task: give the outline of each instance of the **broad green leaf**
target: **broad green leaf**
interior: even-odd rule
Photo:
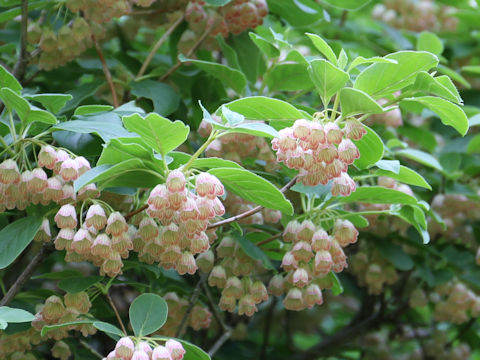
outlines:
[[[458,106],[444,99],[436,97],[428,96],[423,97],[409,98],[402,101],[403,102],[415,102],[420,104],[426,107],[435,113],[439,116],[443,124],[451,126],[457,130],[462,136],[466,134],[468,130],[469,124],[468,119],[464,111]]]
[[[43,221],[42,217],[32,216],[27,216],[11,223],[4,227],[0,232],[0,269],[3,269],[10,265],[23,251],[30,243],[39,229]]]
[[[362,56],[358,56],[360,57],[355,58],[349,66],[347,71],[349,72],[355,68],[359,66],[365,64],[380,63],[395,64],[399,64],[396,60],[379,57],[366,58]]]
[[[370,2],[372,1],[370,0],[321,0],[335,7],[353,11],[361,8]]]
[[[455,81],[461,84],[467,88],[471,88],[471,86],[469,82],[460,74],[453,70],[445,66],[440,64],[439,66],[438,64],[437,70],[441,73],[448,76]]]
[[[400,166],[398,174],[397,173],[383,169],[377,170],[374,175],[381,176],[385,176],[389,177],[406,184],[413,185],[425,188],[431,190],[431,187],[422,176],[413,170],[409,168],[404,166]]]
[[[17,93],[20,93],[22,89],[21,85],[16,78],[1,65],[0,66],[0,88],[8,88]]]
[[[407,271],[413,268],[414,263],[411,257],[406,253],[404,251],[401,246],[398,245],[390,241],[374,240],[375,248],[378,250],[382,256],[392,263],[396,268],[402,271]]]
[[[463,104],[463,100],[462,99],[457,88],[450,77],[446,75],[443,75],[435,77],[435,80],[448,90],[450,91],[450,93],[454,95],[455,100],[452,101],[455,102],[459,104]]]
[[[427,31],[423,31],[419,36],[417,40],[417,50],[422,51],[427,51],[436,55],[440,55],[443,53],[444,47],[442,42],[437,35],[431,32]]]
[[[75,277],[79,277],[83,274],[79,271],[77,270],[73,270],[67,269],[69,270],[62,270],[62,271],[46,273],[34,276],[33,275],[31,279],[48,279],[57,280]]]
[[[397,160],[379,160],[375,165],[379,168],[388,172],[392,172],[396,174],[399,174],[400,170],[400,162]]]
[[[97,329],[103,332],[117,341],[122,337],[127,336],[120,329],[113,325],[109,323],[100,321],[94,321],[92,325]]]
[[[324,18],[323,11],[323,7],[318,4],[313,0],[284,0],[280,1],[276,0],[267,0],[270,13],[279,15],[283,19],[289,23],[293,27],[304,27],[321,22]]]
[[[424,165],[431,167],[440,171],[444,171],[441,165],[436,158],[429,154],[420,150],[414,149],[406,149],[400,150],[395,152],[395,154],[405,157],[418,162]]]
[[[279,137],[278,132],[272,127],[266,124],[258,122],[259,123],[243,123],[227,130],[227,133],[241,133],[270,138]]]
[[[448,84],[444,79],[450,79],[446,76],[435,78],[430,74],[422,70],[417,76],[415,82],[412,87],[412,90],[416,90],[436,95],[456,103],[461,103],[462,101],[453,83]],[[442,84],[443,81],[448,87],[453,86],[453,89],[447,87]]]
[[[36,101],[40,103],[49,111],[55,114],[59,112],[63,108],[67,102],[73,98],[71,94],[37,94],[33,95],[26,96],[27,99]]]
[[[173,122],[155,113],[151,113],[144,118],[138,114],[129,115],[122,118],[124,124],[127,129],[140,135],[145,142],[159,153],[165,155],[179,146],[186,140],[189,133],[189,127],[179,120]]]
[[[138,170],[147,169],[145,165],[141,160],[137,159],[129,159],[113,165],[104,164],[93,168],[82,175],[74,182],[74,187],[75,191],[77,191],[88,184],[98,182],[98,183],[102,182],[109,183],[116,178],[129,172],[138,171]],[[118,184],[115,186],[119,186]]]
[[[376,204],[409,204],[413,205],[417,204],[417,199],[414,197],[397,190],[392,189],[379,186],[366,186],[357,188],[355,192],[350,195],[346,197],[341,197],[337,199],[339,202],[346,203],[358,202]]]
[[[337,275],[332,271],[330,272],[329,272],[327,276],[330,277],[331,280],[333,285],[331,289],[333,296],[337,296],[343,293],[344,289]]]
[[[169,84],[151,80],[145,80],[137,82],[134,81],[130,83],[131,87],[131,93],[136,96],[146,98],[152,100],[155,112],[163,116],[168,116],[177,110],[180,104],[180,97]]]
[[[168,305],[162,297],[158,295],[150,293],[146,293],[137,297],[130,306],[129,313],[130,322],[132,326],[135,336],[139,337],[151,334],[161,328],[165,323],[167,319],[168,309]]]
[[[76,108],[74,112],[74,115],[86,115],[103,112],[107,112],[113,110],[114,108],[113,106],[109,105],[84,105]]]
[[[348,63],[349,58],[344,49],[342,48],[339,54],[338,61],[338,67],[344,71]]]
[[[327,105],[334,94],[346,85],[350,78],[348,74],[324,59],[320,59],[318,60],[314,60],[310,62],[309,69],[310,77],[317,88],[324,104]]]
[[[230,87],[238,93],[242,93],[246,86],[247,82],[245,75],[240,71],[232,68],[225,65],[206,61],[190,59],[180,54],[179,59],[182,62],[187,62],[191,63],[200,69],[220,80],[226,87]]]
[[[3,321],[7,323],[19,323],[30,322],[34,320],[35,316],[29,312],[26,311],[22,309],[13,308],[5,306],[1,306],[0,309],[0,321]]]
[[[357,147],[360,153],[360,157],[354,163],[355,166],[360,169],[365,169],[373,165],[383,158],[384,151],[384,147],[383,143],[381,139],[370,127],[364,126],[367,132],[360,140],[355,140],[353,141]]]
[[[369,221],[364,216],[356,214],[355,212],[350,212],[342,210],[337,210],[338,214],[340,214],[342,219],[348,220],[357,228],[363,228],[368,226],[369,225]]]
[[[225,124],[231,127],[233,127],[245,121],[245,117],[241,114],[238,113],[231,110],[227,107],[222,105],[221,110],[221,114],[224,125]]]
[[[340,92],[340,101],[342,113],[342,116],[346,117],[351,116],[362,114],[379,114],[384,112],[384,109],[376,101],[363,91],[352,88],[343,88]]]
[[[268,270],[275,270],[275,268],[266,254],[257,246],[252,242],[243,236],[238,233],[235,233],[235,240],[250,258],[256,261],[260,261],[264,267]]]
[[[182,339],[175,339],[181,343],[186,352],[184,356],[183,360],[211,360],[210,356],[207,353],[197,346],[193,344]]]
[[[278,48],[273,44],[269,41],[263,37],[253,32],[250,32],[249,35],[251,39],[260,50],[269,58],[275,58],[279,56],[280,52]]]
[[[276,64],[271,70],[266,73],[264,80],[269,88],[272,92],[281,91],[292,91],[303,90],[306,88],[313,88],[313,84],[308,73],[307,66],[301,63],[291,61],[289,62],[284,62]]]
[[[59,324],[51,325],[44,325],[41,331],[41,336],[45,336],[49,331],[59,329],[64,327],[68,327],[72,326],[89,324],[93,324],[94,320],[93,319],[89,320],[80,320],[69,322]]]
[[[222,182],[226,189],[247,200],[268,208],[282,211],[284,213],[289,215],[293,214],[293,206],[277,188],[267,180],[244,169],[228,168],[216,168],[214,169],[210,169],[208,172],[215,176]]]
[[[438,65],[438,58],[434,55],[428,52],[401,51],[385,56],[386,59],[394,60],[398,62],[397,64],[385,63],[375,63],[369,66],[360,73],[356,79],[354,87],[367,93],[375,98],[379,98],[388,95],[409,85],[414,82],[416,74],[421,71],[426,71]]]
[[[2,12],[0,12],[0,23],[2,23],[13,19],[20,15],[21,15],[21,7],[19,6],[17,7],[11,8],[7,10],[2,10]],[[28,10],[31,11],[38,9],[40,9],[47,8],[51,6],[53,2],[50,0],[38,0],[36,1],[29,1],[28,6]]]
[[[315,34],[310,33],[306,33],[306,34],[310,39],[314,45],[326,59],[330,61],[332,64],[337,65],[337,58],[335,54],[332,49],[324,39],[319,36]]]
[[[69,293],[78,293],[86,290],[100,281],[104,278],[101,276],[80,276],[78,277],[72,277],[61,280],[58,284],[59,288]]]
[[[467,151],[468,154],[479,153],[480,153],[480,135],[477,135],[473,137],[468,144]]]
[[[242,166],[241,166],[235,162],[232,161],[214,157],[210,157],[206,158],[201,158],[194,160],[194,161],[192,165],[193,168],[202,169],[208,169],[221,167],[225,168],[227,167],[238,168],[242,168]]]
[[[40,122],[48,124],[56,124],[57,120],[55,116],[49,112],[38,108],[32,105],[26,100],[14,91],[8,88],[2,88],[0,91],[0,99],[4,102],[6,106],[10,111],[15,110],[21,120],[25,125],[36,122]]]
[[[215,38],[217,41],[221,49],[223,55],[227,61],[227,64],[231,67],[235,69],[241,69],[238,57],[238,55],[235,49],[228,44],[226,42],[222,35],[218,34]]]
[[[469,66],[464,66],[461,68],[462,72],[465,72],[473,74],[480,75],[480,66],[476,65],[471,65]]]
[[[55,130],[63,130],[70,131],[75,133],[90,134],[95,134],[102,138],[103,141],[108,142],[110,139],[120,137],[126,137],[135,136],[120,125],[116,123],[105,121],[96,121],[76,120],[65,122],[56,125],[52,128]]]
[[[422,239],[424,244],[427,244],[430,240],[430,236],[426,228],[421,226],[422,223],[426,225],[426,221],[424,212],[420,208],[416,206],[404,206],[397,212],[392,213],[397,216],[414,227],[417,232],[418,232]]]

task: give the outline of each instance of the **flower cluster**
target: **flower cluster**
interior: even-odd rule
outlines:
[[[114,350],[108,354],[108,355],[104,360],[108,359],[119,360],[182,360],[186,352],[181,343],[173,339],[167,340],[164,345],[158,345],[153,348],[145,341],[140,341],[136,345],[130,337],[123,337],[117,342]]]
[[[169,173],[165,184],[159,184],[152,190],[148,199],[148,207],[147,212],[150,218],[144,218],[139,224],[138,231],[135,236],[134,247],[142,261],[152,263],[157,260],[166,269],[174,268],[180,274],[194,274],[197,269],[194,255],[203,253],[210,248],[210,239],[216,236],[214,232],[207,232],[207,226],[212,219],[225,213],[224,207],[218,197],[224,195],[224,187],[216,177],[207,173],[200,173],[195,178],[195,193],[187,188],[187,180],[181,170],[174,170]],[[158,220],[162,224],[161,229],[154,220]]]
[[[209,253],[207,259],[207,254],[200,259],[202,263],[200,268],[204,272],[210,272],[208,279],[208,285],[222,289],[219,305],[223,311],[234,312],[237,307],[238,300],[238,315],[244,315],[251,316],[258,310],[256,305],[268,299],[267,289],[261,281],[252,279],[252,275],[258,263],[248,255],[231,236],[225,236],[216,248],[218,258],[221,259],[218,264],[212,268],[214,261],[213,251]]]
[[[351,271],[355,276],[359,285],[362,286],[366,286],[369,294],[377,295],[382,293],[385,285],[392,285],[398,281],[398,275],[395,267],[376,250],[376,248],[364,242],[361,242],[359,251],[351,256]]]
[[[32,350],[32,345],[38,345],[42,340],[40,332],[33,328],[29,328],[28,330],[17,332],[13,334],[8,334],[4,331],[0,331],[0,354],[8,359],[29,360],[33,360],[37,359],[31,354],[26,352]],[[10,358],[8,357],[10,354]]]
[[[429,30],[444,30],[455,31],[458,24],[458,19],[453,16],[454,8],[442,5],[436,5],[434,0],[422,0],[418,1],[412,0],[388,0],[376,5],[372,12],[373,17],[395,28],[406,29],[419,32]]]
[[[35,316],[35,318],[32,322],[32,327],[40,332],[45,325],[50,325],[59,324],[81,320],[82,315],[87,314],[91,306],[88,294],[85,292],[67,293],[63,298],[53,295],[48,298],[40,311]],[[80,325],[72,325],[58,328],[48,331],[45,335],[46,338],[51,338],[58,341],[68,337],[68,330],[79,330],[85,337],[96,333],[96,329],[90,324],[82,324]]]
[[[168,292],[163,297],[168,305],[168,317],[166,322],[159,331],[160,335],[173,337],[175,335],[187,311],[189,304],[188,298],[181,297],[175,292]],[[188,324],[192,329],[196,331],[209,328],[211,323],[212,314],[207,307],[200,304],[201,303],[195,303],[188,320]]]
[[[114,18],[123,16],[128,14],[131,9],[131,3],[127,0],[67,0],[66,5],[69,10],[74,13],[78,13],[81,12],[86,19],[92,22],[100,24],[109,22]]]
[[[318,122],[300,119],[294,122],[293,127],[285,128],[279,131],[280,137],[272,140],[272,147],[277,153],[277,161],[284,162],[287,167],[300,171],[298,180],[307,186],[325,185],[332,179],[331,193],[336,196],[340,194],[346,196],[355,191],[356,185],[347,173],[348,167],[361,155],[353,140],[360,140],[366,132],[362,124],[355,119],[348,119],[343,129],[333,122],[322,124]]]
[[[288,293],[283,301],[285,308],[292,310],[301,310],[323,304],[323,299],[321,289],[326,287],[325,278],[330,271],[340,272],[347,267],[346,257],[343,248],[357,241],[358,232],[349,220],[336,220],[331,236],[322,227],[316,227],[311,221],[307,220],[300,223],[294,220],[288,223],[283,234],[284,241],[292,244],[291,249],[283,256],[282,267],[287,273],[285,277],[278,275],[273,278],[269,285],[270,293],[279,296],[283,293]]]
[[[90,169],[90,163],[83,157],[72,158],[68,153],[60,149],[56,150],[50,146],[43,146],[38,155],[38,167],[31,170],[25,170],[21,173],[17,164],[13,159],[6,159],[0,165],[0,212],[16,208],[22,211],[31,204],[38,204],[47,205],[51,202],[63,204],[92,197],[99,195],[94,184],[85,187],[76,194],[73,187],[73,181]]]
[[[440,360],[463,360],[471,358],[471,350],[468,344],[466,343],[456,341],[453,345],[450,339],[450,337],[446,330],[436,330],[425,343],[424,350],[420,352],[419,356],[414,359],[423,360],[425,355]]]
[[[468,288],[465,284],[458,281],[451,281],[436,288],[436,295],[432,296],[431,299],[435,304],[434,316],[437,321],[445,321],[460,324],[465,322],[472,318],[477,318],[480,314],[480,297],[475,294],[472,290]]]

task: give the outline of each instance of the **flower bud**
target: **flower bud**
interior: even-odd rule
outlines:
[[[292,253],[293,252],[286,252],[283,257],[282,261],[281,266],[284,270],[288,271],[296,269],[296,268],[298,265],[297,261]]]
[[[169,207],[168,194],[168,190],[166,186],[162,184],[159,184],[153,188],[148,199],[148,204],[155,210],[162,210]]]
[[[91,168],[90,162],[83,157],[84,156],[80,156],[75,159],[76,165],[77,163],[78,174],[81,175],[90,170]]]
[[[326,139],[329,144],[340,144],[343,138],[344,133],[343,132],[338,126],[338,125],[332,122],[330,122],[325,125],[324,126],[324,130],[326,135]]]
[[[51,353],[53,357],[61,360],[68,360],[68,359],[72,354],[68,344],[62,341],[57,341],[54,345],[51,350]]]
[[[284,280],[282,274],[278,274],[273,276],[269,283],[268,288],[268,293],[269,293],[276,296],[280,296],[283,294],[284,290]]]
[[[305,304],[308,308],[312,308],[315,305],[321,305],[323,302],[323,298],[322,293],[318,285],[314,284],[310,284],[304,291],[303,297],[304,299]]]
[[[133,355],[134,351],[134,346],[135,348],[133,341],[128,337],[124,337],[120,339],[119,339],[116,345],[115,350],[115,354],[117,357],[124,358],[129,358]]]
[[[290,310],[299,311],[304,309],[305,307],[303,300],[302,292],[299,288],[292,287],[288,292],[286,296],[283,301],[283,306],[284,304],[285,309]]]
[[[220,265],[216,265],[212,270],[208,278],[208,282],[209,286],[214,287],[223,288],[226,284],[227,279],[226,278],[226,273],[225,268]]]
[[[339,159],[343,161],[344,163],[348,165],[353,164],[354,161],[360,157],[360,154],[358,149],[354,143],[349,139],[343,139],[341,143],[339,144],[338,149]]]
[[[283,235],[283,238],[285,242],[295,242],[299,241],[297,239],[298,233],[301,229],[301,227],[300,223],[295,220],[294,221],[290,221],[285,228]]]
[[[152,354],[152,360],[172,360],[171,355],[167,348],[163,346],[159,345],[160,346],[155,347]]]
[[[220,296],[219,306],[222,311],[226,311],[231,312],[231,313],[235,311],[236,304],[236,300],[233,296],[229,297],[222,294],[221,298]]]
[[[310,221],[303,221],[300,226],[299,231],[298,230],[296,241],[303,241],[309,243],[311,242],[313,235],[315,231],[315,225]]]
[[[14,160],[10,159],[7,159],[0,163],[0,183],[7,184],[16,184],[20,181],[21,175],[18,168],[17,164]]]
[[[150,360],[150,357],[145,351],[141,350],[136,350],[131,358],[131,360]]]
[[[44,167],[51,170],[53,169],[56,162],[56,152],[54,148],[49,145],[45,146],[42,146],[40,151],[38,155],[38,166],[43,167]]]
[[[77,225],[77,217],[75,207],[69,204],[65,205],[63,205],[59,210],[55,216],[55,221],[58,227],[62,229],[63,228],[67,228],[74,229]]]
[[[225,287],[222,292],[222,295],[229,297],[233,297],[237,299],[240,299],[243,295],[243,288],[242,283],[239,278],[233,276],[228,278]]]
[[[333,265],[333,261],[330,252],[329,252],[325,250],[320,250],[316,253],[315,258],[315,271],[321,274],[327,274],[331,269]]]
[[[184,175],[182,171],[178,170],[174,170],[169,173],[169,174],[166,181],[166,186],[169,192],[173,193],[178,192],[183,192],[185,189],[186,184],[186,180]]]
[[[308,272],[303,268],[297,268],[294,272],[292,277],[292,281],[293,285],[299,288],[302,288],[309,284],[310,281]]]
[[[214,264],[214,255],[213,251],[209,250],[203,253],[202,253],[196,258],[196,262],[197,266],[201,271],[205,273],[209,273],[212,269]]]
[[[125,219],[121,214],[120,212],[112,212],[108,218],[107,222],[106,233],[116,237],[120,236],[126,232],[128,231],[128,224],[127,224]]]
[[[85,225],[88,227],[93,227],[98,230],[102,230],[105,226],[107,223],[107,218],[104,210],[102,206],[97,204],[95,204],[90,206],[87,212],[85,220]]]
[[[351,194],[356,189],[356,185],[355,183],[346,172],[342,172],[340,176],[334,179],[333,182],[331,190],[333,196],[344,195],[342,196],[347,196]]]
[[[240,315],[253,316],[254,313],[258,311],[257,306],[256,308],[255,302],[252,296],[248,294],[244,296],[239,300],[238,309],[238,314]]]
[[[64,297],[64,302],[67,308],[72,308],[76,310],[77,310],[81,313],[87,313],[88,311],[91,307],[91,302],[90,302],[88,294],[84,291],[76,293],[66,293]]]
[[[112,250],[112,242],[109,237],[104,233],[100,233],[102,234],[97,235],[91,247],[91,251],[92,255],[97,256],[104,258],[108,256]]]
[[[221,241],[217,247],[216,249],[217,253],[218,256],[222,258],[226,257],[233,256],[234,251],[236,244],[235,240],[231,237],[229,236],[225,236]]]
[[[219,196],[224,196],[224,188],[222,184],[218,178],[208,173],[200,173],[196,178],[196,185],[195,189],[198,195],[202,197],[206,197],[212,200]]]
[[[51,240],[51,233],[49,220],[47,218],[43,219],[42,224],[39,230],[36,234],[34,238],[35,241],[42,242],[47,242]]]
[[[61,163],[60,168],[59,175],[61,175],[64,181],[71,181],[75,180],[79,177],[78,166],[77,162],[73,159],[69,158],[67,159]]]
[[[65,309],[64,305],[62,301],[58,296],[52,295],[45,301],[45,304],[42,310],[43,317],[47,323],[53,323],[57,320],[61,318],[65,313]]]
[[[356,243],[358,236],[358,231],[350,221],[346,220],[337,220],[335,223],[333,236],[338,243],[343,247],[345,247],[352,243]]]
[[[90,234],[87,230],[82,228],[77,231],[73,239],[72,245],[72,249],[78,254],[88,254],[90,251],[92,243],[92,239]]]
[[[55,246],[56,249],[60,251],[65,249],[69,249],[73,241],[74,236],[76,232],[72,229],[66,228],[65,229],[61,229],[56,238],[54,242]]]
[[[355,140],[359,140],[366,134],[366,130],[362,124],[357,120],[353,118],[351,118],[345,122],[345,126],[344,130],[347,138]]]
[[[264,284],[260,281],[256,281],[249,287],[249,292],[253,299],[256,304],[257,304],[263,301],[267,301],[268,300],[268,296],[267,289]]]
[[[331,245],[331,239],[327,232],[323,229],[319,228],[321,229],[316,230],[312,238],[312,250],[316,252],[323,250],[327,251],[330,249]]]
[[[195,260],[193,256],[189,251],[184,251],[186,252],[183,252],[175,268],[177,272],[181,275],[183,275],[187,273],[191,275],[192,275],[196,272],[197,268],[197,266]]]
[[[171,354],[172,360],[182,360],[184,356],[185,352],[185,350],[180,342],[177,341],[172,339],[169,339],[165,344],[165,346]]]
[[[308,262],[314,255],[312,251],[311,245],[307,242],[303,241],[300,241],[295,244],[290,252],[294,257],[297,262],[302,261]]]

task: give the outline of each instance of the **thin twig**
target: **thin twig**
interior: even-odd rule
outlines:
[[[132,217],[148,208],[148,205],[143,205],[143,206],[135,210],[124,216],[125,220],[129,220]]]
[[[103,359],[104,357],[87,343],[85,340],[79,340],[80,344],[86,349],[88,350],[99,359]]]
[[[267,359],[267,350],[269,342],[271,328],[273,317],[274,310],[277,303],[277,299],[275,296],[268,310],[266,320],[263,339],[262,346],[260,353],[260,359]]]
[[[127,332],[120,315],[113,301],[113,300],[108,292],[108,290],[105,294],[109,303],[112,308],[119,323],[124,334],[127,335]]]
[[[137,75],[136,78],[137,79],[144,75],[145,72],[148,66],[153,58],[155,54],[161,46],[168,38],[175,29],[181,24],[185,17],[184,13],[174,22],[160,38],[155,44],[147,57],[142,65],[142,66]]]
[[[91,36],[93,42],[94,42],[96,50],[98,54],[102,64],[103,71],[112,94],[113,102],[115,108],[119,107],[119,104],[115,89],[113,82],[111,73],[107,65],[102,49],[93,33]]]
[[[274,235],[271,237],[264,240],[260,241],[254,245],[259,246],[260,246],[268,243],[279,238],[284,234],[280,233],[277,233],[279,234]]]
[[[35,270],[38,265],[45,259],[52,249],[51,244],[45,243],[24,270],[18,277],[14,283],[9,289],[5,296],[4,296],[0,302],[0,306],[4,306],[8,305],[22,288],[26,281],[31,277]]]
[[[221,316],[218,310],[207,285],[204,282],[202,285],[205,294],[206,294],[209,304],[209,306],[217,323],[221,326],[222,330],[225,331],[230,330],[230,327],[226,325]]]
[[[190,315],[197,301],[200,294],[202,285],[205,281],[207,279],[207,275],[205,274],[201,274],[200,279],[196,285],[196,286],[189,300],[188,306],[186,311],[180,324],[176,332],[175,337],[178,338],[183,336],[187,327],[185,326]]]
[[[213,29],[217,24],[217,22],[214,22],[208,27],[202,35],[187,53],[186,56],[188,58],[194,53],[207,37]],[[182,65],[181,61],[177,60],[177,61],[160,79],[160,81],[164,81],[170,76]]]
[[[217,340],[208,352],[208,354],[211,358],[217,352],[230,337],[232,333],[230,330],[227,330],[227,331],[223,333],[221,337]]]
[[[29,59],[29,55],[27,51],[27,43],[28,21],[28,0],[21,0],[21,30],[20,47],[20,51],[19,58],[15,66],[14,71],[14,76],[20,81],[22,81],[24,77]]]
[[[219,227],[250,216],[260,211],[265,207],[261,206],[258,206],[246,212],[245,212],[212,224],[208,226],[208,229],[211,229]],[[296,181],[297,181],[297,177],[294,177],[290,182],[285,185],[280,191],[284,193],[294,185],[295,185]]]

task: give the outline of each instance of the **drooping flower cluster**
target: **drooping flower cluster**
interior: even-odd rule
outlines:
[[[73,189],[73,181],[90,169],[90,163],[83,157],[72,158],[68,153],[60,149],[57,150],[50,146],[43,146],[38,155],[38,167],[31,170],[26,170],[20,172],[19,167],[13,159],[6,159],[0,165],[0,212],[16,208],[23,211],[28,205],[41,203],[43,205],[48,205],[51,201],[60,204],[65,204],[74,201],[98,196],[98,192],[94,184],[86,186],[77,193]]]
[[[218,258],[222,260],[212,268],[214,261],[214,256],[213,252],[206,253],[199,260],[199,267],[204,272],[210,272],[208,279],[208,285],[222,289],[219,305],[223,311],[233,312],[237,309],[238,315],[244,315],[251,316],[258,310],[256,305],[268,299],[267,289],[263,283],[259,280],[254,280],[252,276],[257,265],[257,262],[249,256],[231,236],[225,236],[216,249]]]
[[[131,3],[127,0],[67,0],[66,5],[71,12],[76,13],[81,12],[86,19],[92,22],[100,24],[109,22],[114,18],[126,15],[131,11]]]
[[[244,224],[256,224],[261,225],[267,223],[277,224],[282,218],[282,214],[281,211],[264,208],[259,212],[247,217],[238,220],[239,223]],[[227,212],[232,215],[237,215],[251,210],[258,205],[256,205],[238,196],[231,193],[228,193],[227,197],[224,202],[225,207]]]
[[[283,302],[285,307],[290,310],[301,310],[323,304],[322,290],[329,281],[324,279],[330,271],[340,272],[348,266],[343,248],[357,241],[358,232],[350,221],[338,219],[335,223],[331,236],[321,227],[316,227],[311,221],[307,220],[300,223],[294,220],[288,223],[283,234],[284,241],[292,244],[291,249],[283,256],[282,267],[287,273],[285,277],[279,275],[272,278],[269,288],[270,293],[279,296],[286,291],[286,296]]]
[[[214,232],[207,232],[207,227],[210,221],[216,217],[224,214],[225,210],[218,197],[224,195],[224,187],[216,177],[207,173],[201,173],[195,177],[195,192],[189,190],[185,176],[180,170],[173,170],[168,176],[165,184],[159,184],[152,190],[148,199],[148,207],[147,212],[150,218],[145,218],[138,224],[139,228],[134,241],[135,250],[139,252],[140,260],[150,263],[157,261],[166,269],[174,268],[180,274],[194,274],[197,269],[194,255],[203,253],[209,249],[210,245],[209,235],[212,239],[216,236]],[[153,219],[157,219],[161,224],[161,229]]]
[[[392,264],[380,254],[376,248],[364,242],[361,242],[359,251],[352,255],[350,265],[351,263],[351,271],[355,276],[359,285],[362,286],[366,286],[369,294],[377,295],[383,292],[385,285],[392,285],[398,281],[398,274],[393,264]]]
[[[37,345],[42,341],[42,339],[39,331],[34,328],[29,328],[28,330],[17,332],[13,334],[9,334],[4,331],[0,331],[0,354],[8,359],[8,355],[12,359],[33,360],[37,359],[30,353],[26,353],[32,350],[32,346]]]
[[[49,325],[60,324],[80,320],[84,314],[87,314],[91,306],[88,294],[85,292],[67,293],[63,298],[53,295],[48,298],[40,311],[36,314],[32,324],[33,328],[40,332],[45,325]],[[80,331],[85,337],[96,333],[96,328],[89,324],[83,324],[79,325],[72,325],[58,328],[48,331],[44,336],[58,341],[68,337],[68,331],[73,330]]]
[[[188,297],[181,297],[175,292],[168,292],[163,297],[168,305],[168,317],[166,322],[158,332],[160,335],[174,337],[184,317],[189,306]],[[188,319],[188,324],[192,329],[196,331],[209,328],[211,323],[212,314],[208,308],[197,302],[194,306]]]
[[[416,359],[420,360],[425,358],[425,355],[438,360],[460,360],[471,359],[471,350],[469,345],[465,342],[461,342],[457,341],[452,344],[449,334],[446,330],[439,330],[437,329],[428,339],[425,344],[424,348]]]
[[[336,196],[340,194],[346,196],[355,190],[356,186],[354,182],[347,173],[348,167],[361,155],[353,140],[360,140],[366,132],[362,124],[355,119],[347,120],[343,129],[333,122],[323,124],[319,122],[300,119],[294,122],[293,127],[280,130],[280,137],[272,140],[272,147],[277,153],[277,161],[285,163],[287,167],[300,171],[298,180],[307,186],[325,185],[332,179],[331,193]]]
[[[452,322],[458,324],[464,323],[472,318],[477,318],[480,314],[480,297],[463,283],[458,281],[452,281],[439,286],[435,289],[438,296],[434,296],[430,298],[435,304],[434,316],[437,321],[443,321]]]
[[[72,204],[68,204],[61,207],[55,216],[55,222],[60,230],[55,240],[55,248],[58,250],[66,250],[65,260],[69,262],[88,261],[92,262],[95,266],[99,266],[101,275],[114,276],[120,274],[123,266],[122,258],[125,259],[129,257],[129,251],[133,249],[133,244],[132,240],[136,228],[128,226],[124,217],[118,212],[111,212],[108,217],[103,207],[99,204],[94,204],[89,207],[82,225],[78,226],[76,209]]]
[[[443,5],[438,5],[432,0],[422,0],[418,1],[412,0],[388,0],[376,5],[372,12],[373,17],[393,27],[401,29],[406,29],[419,32],[429,30],[455,31],[458,24],[458,19],[453,16],[455,9],[451,7]]]
[[[117,360],[182,360],[186,352],[181,343],[173,339],[167,340],[164,345],[157,345],[153,349],[147,341],[140,341],[136,345],[130,337],[123,337],[117,342],[114,350],[108,354],[108,355],[104,360],[110,359]]]

